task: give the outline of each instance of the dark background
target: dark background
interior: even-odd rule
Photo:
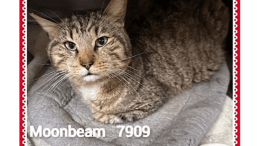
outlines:
[[[111,0],[28,0],[28,12],[30,13],[32,12],[44,17],[45,16],[47,16],[53,18],[57,20],[57,17],[62,18],[70,16],[73,12],[78,11],[84,11],[88,10],[91,11],[104,10],[104,9],[109,2]],[[232,98],[233,96],[232,91],[233,91],[232,87],[233,79],[233,57],[232,59],[233,53],[233,26],[232,22],[233,23],[232,11],[233,5],[233,1],[231,0],[222,0],[229,9],[230,13],[230,24],[229,33],[227,37],[225,51],[226,49],[226,59],[230,72],[230,79],[231,79],[227,95]],[[167,9],[169,6],[170,1],[174,1],[172,0],[146,0],[147,2],[155,4]],[[28,18],[28,31],[35,31],[31,29],[34,28],[35,22],[29,15]],[[134,5],[138,3],[138,0],[129,0],[128,2]],[[28,53],[28,61],[29,63],[31,59],[32,61],[33,56]],[[30,38],[29,35],[28,38]]]

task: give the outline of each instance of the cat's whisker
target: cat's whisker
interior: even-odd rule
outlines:
[[[51,95],[55,88],[57,88],[63,81],[66,81],[67,78],[66,77],[63,77],[62,79],[56,82],[55,82],[55,84],[53,84],[54,86],[51,87],[46,91],[46,93],[44,94],[47,98],[49,95]],[[65,83],[66,83],[66,82]]]
[[[131,57],[120,60],[122,61],[134,58],[144,54],[147,54],[149,52],[145,52],[138,54]]]
[[[57,75],[55,75],[46,80],[43,84],[36,88],[35,90],[37,90],[42,87],[51,80],[54,79],[59,78],[57,77],[61,75],[59,74]]]
[[[129,77],[128,78],[133,80],[134,81],[138,84],[142,85],[142,87],[143,87],[148,91],[150,91],[157,95],[156,93],[151,90],[147,89],[140,81],[138,81],[134,78],[132,77],[135,75],[131,74],[130,74],[126,72],[125,71],[122,75],[125,77]],[[149,80],[146,80],[145,78],[141,78],[143,79],[147,81]],[[151,81],[149,81],[149,82],[150,82]]]
[[[126,72],[121,73],[122,76],[126,76],[130,79],[134,79],[138,80],[139,78],[143,78],[142,77],[130,74]]]
[[[127,71],[123,71],[123,73],[127,73],[128,72],[132,73],[132,75],[134,75],[140,78],[143,78],[142,74],[134,70],[125,70]]]
[[[62,72],[59,72],[59,73],[54,75],[54,76],[51,77],[47,80],[41,85],[37,88],[34,90],[37,90],[42,87],[46,84],[50,82],[49,81],[54,79],[55,80],[59,78],[60,77],[66,73]]]
[[[125,72],[124,72],[120,75],[134,81],[138,83],[138,84],[142,84],[141,83],[140,81],[136,81],[140,78],[143,78],[141,77],[136,77],[135,75]]]
[[[103,12],[104,4],[105,0],[103,0],[102,7],[101,8],[101,12]]]
[[[125,85],[127,89],[128,87],[129,92],[133,93],[132,92],[132,91],[128,85],[120,79],[117,75],[110,72],[111,73],[107,72],[109,74],[111,74],[115,76],[120,82],[124,84],[124,87]]]
[[[41,78],[46,76],[52,74],[59,72],[60,71],[55,71],[57,70],[53,71],[52,71],[41,76],[33,80],[33,81],[38,80]]]
[[[67,79],[66,75],[64,76],[59,80],[58,80],[53,84],[52,85],[46,92],[45,96],[48,96],[54,91],[52,90],[59,86],[59,84],[63,82],[63,81]]]
[[[55,83],[55,80],[62,76],[66,75],[68,73],[66,72],[59,72],[58,74],[54,75],[53,79],[51,76],[51,81],[52,79]],[[49,78],[45,83],[49,82],[50,80]]]
[[[137,76],[126,72],[122,72],[121,75],[121,76],[126,77],[131,80],[133,80],[138,81],[136,80],[143,78],[141,76]],[[140,82],[139,81],[139,83],[140,83]]]
[[[143,86],[145,90],[153,92],[155,94],[157,94],[152,91],[146,88],[141,82],[136,80],[132,78],[132,82],[133,81],[134,81],[138,84],[142,85],[142,88]],[[129,77],[125,75],[121,76],[123,79],[124,77],[127,78],[131,79],[131,77]],[[146,96],[148,95],[144,95],[142,96]]]
[[[107,73],[111,81],[112,78],[116,78],[116,75],[115,75],[111,73],[108,72],[110,71],[103,71]],[[120,82],[121,82],[121,81],[120,80]],[[123,82],[122,81],[122,83],[123,83]]]
[[[130,66],[127,66],[128,68],[133,70],[134,71],[138,72],[138,73],[142,74],[142,72]]]
[[[41,12],[34,9],[33,10],[41,14],[55,22],[59,27],[65,30],[67,30],[55,20],[47,15]]]
[[[35,65],[47,66],[51,66],[53,64],[37,64]]]
[[[138,95],[137,91],[136,91],[129,81],[125,80],[127,79],[122,77],[122,73],[124,73],[124,71],[122,71],[118,73],[114,73],[107,71],[107,73],[112,74],[121,82],[127,87],[129,91],[131,91],[133,90],[137,95]],[[131,90],[130,87],[131,87],[133,89]]]
[[[54,14],[56,16],[57,16],[58,19],[62,22],[61,18],[53,11],[49,9],[45,9],[47,10]]]
[[[132,88],[134,92],[138,95],[137,91],[136,91],[129,81],[125,80],[127,79],[122,77],[124,76],[117,76],[122,78],[120,79],[122,79]]]
[[[66,78],[64,83],[59,86],[62,87],[63,85],[69,81],[69,78]]]

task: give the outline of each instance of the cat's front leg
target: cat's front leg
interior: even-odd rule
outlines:
[[[131,111],[117,114],[108,114],[97,112],[96,111],[93,115],[95,119],[103,123],[115,124],[118,123],[132,122],[142,118],[148,115],[148,112],[146,112],[139,110],[135,110]]]
[[[103,113],[99,112],[94,112],[93,117],[100,122],[105,123],[113,124],[120,123],[124,123],[124,119],[123,121],[118,115],[110,114]]]

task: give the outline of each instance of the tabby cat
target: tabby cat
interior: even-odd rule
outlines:
[[[136,17],[126,26],[125,20],[127,7],[127,0],[111,0],[106,9],[102,12],[92,12],[86,15],[73,15],[69,18],[63,19],[59,24],[40,17],[32,13],[30,14],[42,27],[48,34],[51,41],[47,48],[48,57],[57,70],[63,72],[70,82],[77,93],[82,95],[82,99],[89,104],[95,119],[104,123],[117,123],[130,122],[145,117],[156,110],[167,101],[168,97],[173,97],[179,94],[183,91],[191,88],[193,82],[207,81],[217,70],[219,66],[223,63],[224,59],[223,43],[227,34],[229,21],[228,10],[220,0],[199,0],[187,1],[185,6],[180,2],[174,3],[176,9],[163,10],[158,7],[153,13],[144,17]]]

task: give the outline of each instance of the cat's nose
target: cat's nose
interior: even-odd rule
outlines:
[[[83,66],[83,67],[89,70],[89,68],[95,63],[92,61],[87,64],[85,63],[80,64]]]

